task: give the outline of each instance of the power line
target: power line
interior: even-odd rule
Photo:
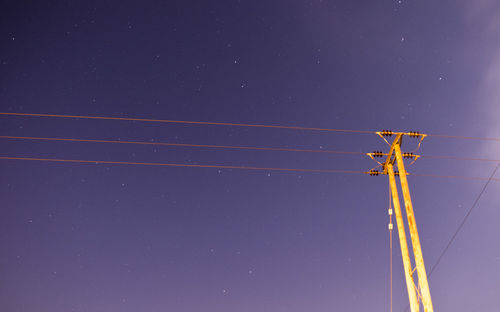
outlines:
[[[149,145],[165,146],[186,147],[212,148],[217,149],[231,149],[250,150],[273,151],[301,152],[318,153],[340,154],[357,155],[365,155],[365,153],[357,152],[349,152],[329,150],[298,149],[292,148],[264,147],[242,146],[218,145],[191,144],[183,143],[149,142],[151,141],[135,141],[113,140],[87,139],[64,138],[42,137],[7,136],[0,136],[0,138],[7,139],[33,140],[52,141],[84,142],[93,143],[103,143],[126,144]]]
[[[0,112],[0,115],[11,116],[42,117],[62,118],[83,119],[106,120],[136,121],[145,122],[168,123],[187,124],[208,125],[229,126],[248,127],[263,128],[286,129],[295,130],[318,131],[353,133],[366,134],[375,134],[377,131],[327,128],[308,127],[296,126],[271,125],[219,122],[190,121],[180,120],[153,119],[145,118],[121,117],[92,116],[80,115],[45,114],[41,113],[26,113],[4,112]],[[475,137],[451,135],[431,134],[426,135],[430,137],[445,138],[473,140],[492,141],[500,142],[500,138],[484,137]]]
[[[480,158],[465,157],[447,156],[442,156],[426,155],[422,155],[419,157],[423,158],[438,159],[446,159],[459,160],[476,161],[495,162],[500,162],[500,159],[496,159]]]
[[[264,151],[275,151],[298,152],[319,153],[334,154],[357,155],[366,155],[366,153],[358,152],[343,151],[315,149],[284,148],[278,147],[267,147],[245,146],[220,145],[206,144],[173,143],[162,142],[144,141],[111,140],[91,139],[62,138],[46,137],[13,136],[0,135],[0,139],[30,140],[51,141],[81,142],[92,143],[130,144],[133,145],[150,145],[163,146],[186,147],[221,149],[251,150]],[[478,158],[447,156],[424,155],[420,155],[421,158],[438,159],[449,159],[458,160],[475,161],[496,162],[500,162],[498,159]]]
[[[500,166],[500,163],[498,163],[495,168],[478,195],[470,208],[459,225],[443,250],[439,256],[437,260],[431,268],[429,272],[428,277],[430,277],[440,263],[443,257],[448,250],[469,217],[471,213],[476,206],[491,181],[498,180],[493,178],[497,171]],[[404,311],[406,312],[410,306],[407,306]]]
[[[498,163],[487,181],[481,190],[479,194],[466,214],[454,233],[446,246],[438,258],[436,262],[432,267],[429,273],[429,277],[432,274],[435,269],[439,264],[442,258],[447,251],[458,234],[469,217],[472,211],[476,206],[486,189],[489,184],[493,179],[493,178],[497,171],[500,166],[500,163]]]
[[[442,178],[457,179],[468,180],[472,180],[489,181],[487,180],[496,181],[500,181],[500,179],[496,178],[488,178],[480,177],[466,176],[446,175],[428,174],[408,173],[409,176],[426,177]]]
[[[76,115],[43,114],[33,113],[22,113],[0,112],[0,115],[19,116],[44,117],[82,119],[111,120],[132,121],[166,123],[187,124],[206,125],[229,126],[246,127],[263,128],[286,129],[296,130],[319,131],[352,133],[369,134],[374,134],[375,131],[356,130],[336,129],[293,126],[270,125],[237,123],[215,122],[191,121],[172,120],[139,118],[117,117],[90,116]]]
[[[369,172],[362,171],[348,170],[324,169],[313,169],[291,168],[262,167],[246,166],[218,165],[209,165],[170,163],[160,163],[138,162],[116,161],[90,160],[67,159],[45,158],[19,157],[15,156],[0,156],[0,160],[16,160],[41,161],[67,163],[103,164],[134,165],[156,166],[175,167],[207,168],[230,169],[257,170],[271,171],[294,172],[326,173],[338,173],[361,174],[369,174]],[[470,180],[483,180],[500,181],[500,179],[462,176],[452,176],[429,174],[412,174],[408,173],[409,176],[419,176],[441,178],[461,179]]]
[[[16,160],[39,161],[74,163],[97,164],[106,164],[129,165],[161,166],[172,167],[180,167],[203,168],[232,169],[256,170],[271,171],[298,172],[325,173],[365,173],[362,171],[345,170],[325,169],[308,169],[286,168],[263,167],[243,166],[219,165],[208,165],[190,164],[168,163],[160,163],[138,162],[114,161],[88,160],[65,159],[45,158],[15,157],[10,156],[0,156],[0,160]]]
[[[473,137],[465,136],[447,135],[431,134],[427,134],[427,136],[431,137],[448,138],[457,139],[474,140],[491,141],[495,141],[500,142],[500,138],[482,137]]]

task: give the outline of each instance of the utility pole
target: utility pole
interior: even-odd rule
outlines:
[[[383,170],[379,171],[373,169],[366,173],[376,177],[381,174],[388,175],[390,187],[398,231],[406,283],[410,305],[411,312],[418,312],[420,307],[420,301],[425,312],[433,312],[432,302],[419,238],[410,193],[407,178],[407,173],[404,164],[403,158],[408,158],[416,160],[419,156],[412,153],[401,153],[401,146],[403,137],[420,138],[419,146],[426,135],[417,132],[397,133],[387,130],[376,133],[390,145],[389,153],[377,152],[366,154],[373,159],[386,156],[384,163],[377,161]],[[412,268],[406,236],[405,227],[401,210],[396,180],[395,176],[399,176],[400,183],[403,195],[405,208],[412,245],[413,255],[416,267]],[[395,135],[393,142],[389,143],[385,138]],[[414,281],[414,275],[416,269],[418,281],[418,288]],[[393,170],[396,163],[398,171]],[[391,210],[388,214],[392,214]]]

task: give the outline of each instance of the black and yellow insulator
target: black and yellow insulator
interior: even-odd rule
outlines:
[[[378,170],[373,170],[373,169],[371,170],[367,173],[371,176],[377,176],[381,174]]]
[[[408,153],[404,153],[402,154],[403,158],[408,158],[406,159],[415,158],[416,154],[415,156],[412,152],[406,152]]]
[[[396,176],[399,176],[399,171],[394,171],[394,175]]]
[[[381,151],[375,151],[370,154],[375,158],[380,158],[384,156],[384,153]]]
[[[421,136],[420,132],[416,131],[410,131],[409,133],[408,131],[408,136],[414,138],[420,137]]]
[[[383,136],[391,136],[395,133],[393,131],[389,130],[383,130],[379,133]]]

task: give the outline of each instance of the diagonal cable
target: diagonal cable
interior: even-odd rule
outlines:
[[[338,129],[310,127],[274,125],[253,124],[222,122],[189,121],[183,120],[150,119],[148,118],[114,117],[96,116],[72,115],[51,114],[33,113],[24,113],[4,112],[0,112],[0,115],[13,116],[40,117],[65,118],[78,119],[110,120],[132,121],[147,122],[164,123],[187,124],[205,125],[228,126],[264,128],[285,129],[296,130],[319,131],[338,132],[351,133],[372,134],[376,131]]]
[[[441,253],[437,260],[432,267],[429,272],[428,277],[430,277],[436,268],[440,263],[443,257],[455,239],[469,217],[474,208],[478,205],[477,204],[484,193],[487,187],[492,180],[500,166],[500,163],[498,163],[487,181],[476,198],[471,207],[468,211],[452,236],[446,246]],[[410,306],[407,306],[404,311],[406,312]]]

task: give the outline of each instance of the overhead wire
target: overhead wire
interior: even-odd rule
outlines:
[[[171,146],[176,147],[192,147],[199,148],[222,149],[256,150],[261,151],[277,151],[296,152],[319,153],[334,154],[357,155],[365,155],[366,153],[361,152],[343,151],[320,149],[307,149],[297,148],[275,147],[247,146],[222,145],[206,144],[174,143],[151,141],[132,141],[117,139],[112,140],[110,139],[105,140],[99,139],[87,139],[67,138],[45,137],[18,136],[0,135],[0,139],[30,140],[51,141],[83,142],[90,143],[103,143],[120,144],[143,145]],[[497,162],[500,162],[499,159],[478,158],[449,156],[433,155],[418,155],[422,158],[437,159],[446,159],[472,161]]]
[[[176,143],[139,141],[113,140],[86,139],[64,138],[34,137],[21,136],[0,136],[0,138],[9,139],[39,140],[52,141],[67,141],[78,142],[101,143],[130,144],[188,147],[252,150],[273,151],[305,152],[316,153],[345,154],[358,155],[365,153],[328,150],[300,149],[296,148],[269,147],[241,146],[202,144]],[[251,127],[273,128],[301,130],[331,131],[338,132],[363,133],[377,133],[373,131],[355,130],[320,128],[272,125],[230,123],[212,122],[190,121],[156,119],[117,117],[89,116],[81,115],[44,114],[32,113],[0,112],[0,115],[17,116],[49,117],[62,118],[92,119],[105,120],[118,120],[152,122],[213,125]],[[421,155],[422,158],[439,159],[469,160],[495,162],[495,159],[445,156]],[[441,178],[448,178],[472,180],[487,180],[487,178],[478,177],[458,176],[430,174],[409,174],[413,176],[421,176]],[[450,136],[436,135],[432,134],[427,136],[462,138],[458,136]],[[469,139],[480,139],[497,140],[494,138],[486,138],[462,137]]]
[[[0,139],[9,139],[30,140],[53,141],[81,142],[94,143],[102,143],[125,144],[148,145],[166,146],[185,147],[211,148],[216,149],[233,149],[250,150],[273,151],[302,152],[336,154],[359,155],[363,155],[366,153],[358,152],[351,152],[330,150],[304,149],[291,148],[273,147],[238,146],[226,145],[193,144],[183,143],[169,143],[165,142],[143,141],[112,140],[88,139],[65,138],[43,137],[13,136],[6,136],[0,135]]]
[[[477,158],[471,157],[464,157],[450,156],[430,155],[420,155],[421,158],[438,159],[446,159],[457,160],[476,161],[495,162],[500,162],[500,159]]]
[[[91,116],[79,115],[44,114],[38,113],[24,113],[0,112],[0,115],[15,116],[42,117],[64,118],[79,119],[111,120],[132,121],[146,122],[165,123],[187,124],[204,125],[230,126],[245,127],[264,128],[285,129],[298,130],[317,131],[340,132],[349,133],[372,134],[376,132],[374,131],[340,129],[295,126],[272,125],[239,123],[219,122],[191,121],[179,120],[155,119],[142,118],[120,117]]]
[[[132,165],[156,166],[177,167],[206,168],[227,169],[261,170],[268,171],[300,172],[321,173],[365,173],[362,171],[327,169],[312,169],[290,168],[263,167],[245,166],[221,165],[193,164],[171,163],[138,162],[118,161],[92,160],[70,159],[44,158],[21,157],[11,156],[0,156],[0,160],[18,160],[37,161],[58,162],[67,163],[100,164]]]
[[[494,177],[497,171],[500,166],[500,161],[494,169],[492,173],[478,195],[470,208],[457,228],[447,244],[443,250],[435,263],[431,268],[428,275],[430,276],[434,271],[441,261],[444,255],[447,251],[455,239],[462,228],[469,217],[471,213],[476,206],[486,189],[490,182],[494,180],[493,176]]]
[[[42,113],[29,113],[7,112],[0,112],[0,115],[9,116],[41,117],[63,118],[82,119],[109,120],[136,121],[145,122],[168,123],[186,124],[205,125],[231,126],[244,127],[268,128],[297,130],[318,131],[341,132],[348,133],[371,134],[377,133],[376,131],[326,128],[295,126],[273,125],[239,123],[225,122],[217,122],[195,121],[179,120],[157,119],[146,118],[124,117],[93,116],[81,115],[46,114]],[[471,140],[494,141],[500,142],[500,138],[488,137],[477,137],[453,135],[431,134],[426,135],[430,137],[445,138]]]
[[[407,174],[410,176],[423,177],[445,178],[453,179],[470,180],[489,181],[487,180],[496,181],[500,181],[500,179],[496,178],[487,178],[483,177],[467,176],[447,175],[427,174],[411,173]]]
[[[351,170],[323,169],[313,169],[291,168],[262,167],[246,166],[220,165],[196,164],[168,163],[137,162],[119,161],[93,160],[70,159],[48,158],[26,157],[10,156],[0,156],[0,160],[16,160],[41,161],[67,163],[105,164],[130,165],[160,166],[173,167],[209,168],[230,169],[261,170],[272,171],[295,172],[326,173],[338,173],[361,174],[369,174],[370,172]],[[431,174],[414,174],[408,173],[409,176],[426,176],[438,178],[447,178],[471,180],[487,180],[489,178],[461,176],[450,176]],[[500,179],[491,178],[490,181],[500,181]]]
[[[484,137],[473,137],[465,136],[449,135],[431,134],[427,134],[427,136],[432,137],[444,138],[459,139],[472,140],[491,141],[495,141],[500,142],[500,138]]]

